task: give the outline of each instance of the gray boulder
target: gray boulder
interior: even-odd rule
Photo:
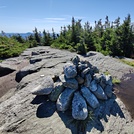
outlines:
[[[89,106],[91,106],[93,108],[97,108],[99,106],[99,102],[95,96],[94,97],[94,93],[93,95],[90,90],[86,87],[82,87],[81,90],[83,96],[87,102]]]
[[[99,69],[95,66],[92,66],[92,69],[94,73],[99,73]]]
[[[96,80],[93,80],[90,85],[90,88],[89,89],[93,92],[95,92],[97,89],[97,85]]]
[[[64,74],[59,77],[61,81],[62,82],[64,87],[66,87],[76,90],[78,89],[78,83],[76,79],[75,78],[67,79]]]
[[[33,94],[36,95],[47,95],[51,93],[54,88],[54,83],[51,77],[49,76],[44,77],[42,78],[42,82],[30,92]]]
[[[86,74],[85,77],[85,81],[84,85],[89,88],[91,83],[92,78],[90,74]]]
[[[101,76],[101,78],[100,83],[99,83],[102,88],[104,89],[106,86],[106,77],[103,73]]]
[[[77,66],[78,66],[79,61],[80,63],[80,58],[77,56],[75,56],[72,60],[73,64]]]
[[[83,64],[80,62],[79,61],[78,70],[81,71],[87,68],[89,66],[87,64]]]
[[[72,115],[74,119],[79,120],[85,120],[87,118],[88,114],[87,105],[85,100],[81,95],[79,92],[75,92],[74,95],[72,103]]]
[[[61,93],[64,89],[64,87],[62,83],[60,82],[55,82],[54,84],[54,88],[49,96],[49,99],[52,101],[57,101],[58,98]]]
[[[78,84],[83,84],[84,83],[84,79],[80,76],[78,75],[77,74],[76,79],[78,82]]]
[[[105,94],[110,98],[112,97],[112,91],[113,87],[109,85],[107,85],[104,89]]]
[[[41,53],[37,51],[32,51],[31,53],[32,57],[34,55],[39,55]]]
[[[82,71],[82,74],[85,75],[90,71],[90,68],[88,67]]]
[[[76,66],[70,63],[66,63],[63,68],[65,76],[67,77],[65,78],[74,78],[77,74]]]
[[[75,90],[68,88],[66,88],[60,95],[58,99],[56,104],[57,108],[58,111],[62,111],[63,112],[67,110],[71,104],[71,99],[72,101],[73,94],[75,91]]]
[[[100,83],[102,74],[96,73],[93,75],[93,79],[96,80],[97,83]]]
[[[114,85],[112,83],[112,76],[110,75],[106,75],[106,84],[110,85],[110,86]]]
[[[97,89],[97,90],[93,92],[95,96],[99,99],[103,100],[107,100],[107,97],[101,86],[98,84]]]

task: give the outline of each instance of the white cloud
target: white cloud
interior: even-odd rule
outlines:
[[[36,23],[65,23],[69,21],[65,18],[60,18],[54,17],[56,18],[46,18],[38,19],[34,19],[32,20]]]
[[[63,21],[67,19],[65,18],[43,18],[46,20],[59,21]]]
[[[76,19],[85,19],[87,17],[81,16],[69,15],[63,15],[63,17],[70,19],[73,17]]]

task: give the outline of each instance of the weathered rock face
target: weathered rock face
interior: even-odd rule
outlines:
[[[0,63],[0,77],[4,76],[10,73],[11,73],[16,70],[16,68],[10,65],[6,64],[4,64]]]
[[[62,111],[63,112],[67,110],[71,104],[71,99],[72,101],[73,94],[75,90],[68,88],[66,88],[60,95],[57,101],[56,106],[57,104],[57,109],[58,111]]]
[[[72,115],[74,119],[79,120],[85,120],[87,118],[88,114],[87,105],[85,100],[81,95],[79,92],[76,92],[74,95],[72,103]]]
[[[64,74],[60,76],[60,79],[63,84],[64,87],[66,87],[76,90],[78,89],[78,83],[75,78],[73,78],[67,79],[65,75]]]
[[[45,95],[37,96],[31,94],[31,91],[40,84],[44,76],[49,76],[49,75],[53,78],[54,84],[57,83],[57,77],[52,76],[60,76],[62,73],[63,67],[67,61],[69,61],[74,58],[76,54],[65,51],[49,48],[51,47],[37,47],[35,48],[28,49],[21,55],[25,59],[30,59],[34,65],[38,65],[39,67],[36,71],[29,74],[22,78],[20,82],[18,83],[17,90],[12,89],[0,99],[0,133],[3,134],[13,133],[14,134],[18,133],[25,134],[38,134],[36,133],[45,134],[54,134],[52,133],[58,134],[63,133],[68,134],[77,133],[74,124],[68,122],[73,119],[70,113],[70,109],[63,113],[56,111],[56,106],[55,102],[49,101],[52,100]],[[124,133],[133,134],[134,130],[133,131],[134,122],[131,118],[130,115],[125,106],[121,101],[112,94],[112,97],[110,98],[106,91],[112,87],[107,83],[103,89],[108,98],[106,101],[98,99],[98,102],[101,104],[96,108],[91,108],[82,94],[81,95],[86,102],[87,106],[87,112],[92,109],[94,112],[94,121],[89,122],[86,131],[87,134],[91,133],[96,134],[103,134],[107,133],[111,134],[115,133]],[[104,72],[108,70],[111,75],[120,78],[126,73],[129,73],[129,69],[133,73],[133,68],[126,65],[111,57],[105,56],[99,53],[95,52],[90,52],[90,56],[84,57],[80,56],[79,55],[80,59],[77,57],[74,65],[78,66],[76,79],[78,82],[77,76],[79,75],[82,79],[78,86],[78,90],[73,93],[74,94],[80,91],[83,86],[87,86],[85,84],[86,77],[81,76],[81,71],[91,66],[91,69],[86,75],[89,74],[91,75],[92,79],[91,81],[96,79],[92,76],[97,73],[97,68],[101,71]],[[31,51],[35,52],[39,52],[41,54],[31,56]],[[53,92],[56,86],[54,88],[49,95],[53,94]],[[97,84],[101,85],[100,82],[96,80]],[[4,62],[10,62],[10,60],[5,60]],[[75,97],[72,96],[71,103]],[[70,102],[70,108],[73,106]],[[63,93],[64,89],[63,90],[59,94]],[[80,61],[81,58],[84,61]],[[108,85],[110,88],[106,88]],[[58,95],[52,95],[59,97]],[[94,93],[89,90],[92,94]],[[94,65],[92,67],[90,64]],[[96,65],[97,67],[94,71]],[[79,85],[83,85],[82,87]],[[21,62],[20,60],[17,61]]]
[[[103,100],[107,100],[107,97],[104,91],[100,85],[98,83],[97,88],[97,90],[93,92],[97,98]]]
[[[72,64],[68,63],[66,64],[65,64],[64,68],[63,68],[65,76],[67,77],[65,78],[74,78],[77,74],[76,66]]]
[[[81,90],[83,96],[87,102],[89,106],[91,106],[93,108],[97,108],[99,105],[99,101],[98,100],[93,93],[91,93],[89,89],[86,87],[82,87]]]
[[[54,83],[51,77],[52,76],[47,76],[45,77],[44,77],[41,83],[36,87],[32,90],[32,94],[37,95],[49,95],[52,91],[54,88]]]
[[[62,83],[60,82],[55,82],[54,84],[54,88],[49,96],[49,99],[52,101],[57,101],[57,100],[59,96],[62,92],[64,89],[64,87]]]
[[[113,90],[112,86],[108,85],[104,88],[104,91],[107,96],[107,97],[111,98],[112,96],[112,88]]]

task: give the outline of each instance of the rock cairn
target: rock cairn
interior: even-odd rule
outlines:
[[[112,97],[112,78],[110,75],[100,74],[98,68],[90,64],[90,62],[86,61],[80,61],[80,58],[77,56],[73,58],[71,63],[66,63],[63,68],[63,74],[57,77],[55,78],[57,78],[55,82],[54,81],[50,76],[44,77],[42,83],[35,88],[32,92],[32,94],[39,95],[48,95],[49,99],[56,102],[57,110],[63,112],[71,108],[72,110],[72,117],[77,120],[84,120],[88,117],[89,109],[95,109],[99,107],[102,100],[105,101],[110,98]]]

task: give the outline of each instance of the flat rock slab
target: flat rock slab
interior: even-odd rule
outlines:
[[[55,74],[60,75],[64,64],[62,59],[62,62],[60,62],[55,65],[51,66],[48,63],[48,69],[46,65],[46,67],[42,68],[37,72],[28,75],[23,78],[19,84],[21,88],[20,88],[7,97],[7,95],[2,97],[2,102],[0,98],[0,134],[7,134],[9,133],[14,134],[18,133],[25,134],[38,134],[36,133],[45,134],[62,134],[60,133],[69,134],[76,133],[74,125],[73,125],[68,121],[72,119],[69,114],[55,111],[55,107],[56,105],[51,102],[44,96],[35,96],[31,94],[32,89],[36,87],[39,83],[38,79],[43,75],[51,75]],[[87,134],[98,134],[102,133],[103,134],[110,133],[108,134],[119,133],[124,133],[133,134],[134,130],[133,125],[134,127],[134,122],[131,118],[130,115],[125,106],[118,98],[114,98],[109,100],[96,114],[98,115],[98,119],[95,119],[95,122],[89,123],[86,130]],[[130,71],[132,72],[134,69],[131,67],[122,63],[118,60],[111,57],[105,56],[99,53],[94,52],[90,52],[90,56],[85,57],[79,56],[84,60],[88,60],[94,65],[98,67],[102,72],[108,70],[112,76],[114,76],[118,78],[122,78],[122,76]],[[21,56],[25,58],[31,58],[31,51],[46,51],[41,55],[53,55],[56,61],[57,56],[60,59],[67,57],[69,60],[77,54],[66,51],[63,51],[41,46],[43,47],[38,47],[26,50]],[[102,115],[102,111],[106,112]],[[36,62],[39,64],[41,62]],[[6,100],[3,98],[6,97]],[[111,106],[113,107],[108,107]],[[49,59],[48,60],[49,63]]]

